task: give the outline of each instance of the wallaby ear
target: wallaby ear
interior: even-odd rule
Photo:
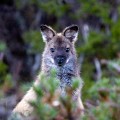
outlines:
[[[40,29],[42,36],[44,42],[48,42],[55,36],[56,32],[50,27],[46,25],[42,25],[41,24]]]
[[[79,29],[77,25],[72,25],[68,27],[67,27],[63,30],[63,34],[66,38],[70,40],[70,42],[75,42],[77,39],[78,35],[78,31]]]

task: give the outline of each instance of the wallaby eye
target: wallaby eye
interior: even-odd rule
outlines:
[[[66,52],[69,52],[70,49],[68,48],[66,48]]]
[[[55,52],[55,48],[50,48],[50,50],[52,53]]]

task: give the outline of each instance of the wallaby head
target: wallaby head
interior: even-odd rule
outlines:
[[[42,36],[44,43],[45,41],[46,46],[43,54],[43,58],[44,64],[48,64],[53,66],[56,67],[60,67],[58,68],[62,67],[67,64],[70,60],[74,58],[75,60],[76,58],[76,54],[74,46],[75,41],[76,42],[78,34],[78,29],[77,25],[72,25],[68,27],[67,27],[60,33],[58,33],[55,31],[50,27],[46,25],[41,25],[40,29],[41,29]]]

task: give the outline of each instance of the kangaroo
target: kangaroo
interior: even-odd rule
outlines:
[[[67,86],[71,86],[72,84],[72,79],[75,78],[79,79],[82,81],[80,77],[79,66],[77,62],[76,51],[74,46],[78,36],[78,30],[79,30],[77,25],[72,25],[68,27],[67,27],[60,33],[58,33],[55,31],[50,27],[46,25],[41,25],[41,27],[40,28],[43,40],[45,43],[45,48],[42,56],[42,60],[40,76],[43,74],[47,75],[45,76],[50,76],[50,72],[53,68],[57,70],[57,74],[56,76],[60,81],[60,85],[61,95],[65,95],[65,87]],[[13,112],[14,113],[18,113],[22,116],[27,117],[34,111],[34,109],[28,102],[36,99],[36,94],[33,89],[33,87],[30,88],[30,89],[23,98],[17,105],[14,109]],[[77,106],[82,110],[84,110],[84,108],[81,99],[81,92],[82,84],[81,84],[76,93],[75,98],[77,102]],[[34,85],[38,85],[40,81],[37,78],[34,84]],[[40,77],[39,78],[40,80]]]

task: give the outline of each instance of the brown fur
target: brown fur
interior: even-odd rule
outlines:
[[[79,66],[78,68],[76,53],[74,45],[75,41],[77,40],[78,28],[76,25],[71,26],[64,29],[62,33],[56,33],[52,28],[45,25],[42,25],[41,27],[41,31],[43,39],[46,44],[44,49],[42,63],[40,76],[39,78],[40,80],[37,79],[35,83],[34,84],[35,86],[38,85],[41,79],[41,75],[44,74],[49,77],[51,69],[55,68],[57,71],[57,76],[56,76],[60,81],[61,95],[65,95],[65,87],[67,86],[71,86],[72,84],[72,78],[74,77],[81,80],[79,73]],[[13,111],[13,113],[19,113],[21,116],[26,117],[30,116],[33,112],[34,110],[32,106],[27,101],[36,100],[36,95],[32,87],[26,94],[23,98],[18,104]],[[76,101],[77,101],[78,106],[82,111],[84,108],[81,99],[80,92],[81,94],[82,83],[79,88],[77,90],[74,96],[75,100]],[[61,55],[65,57],[64,64],[65,65],[60,66],[55,62],[56,60],[56,56],[59,56],[57,55],[61,56]],[[52,48],[56,49],[55,50],[53,53],[49,50]],[[69,48],[69,52],[66,52],[66,49]]]

